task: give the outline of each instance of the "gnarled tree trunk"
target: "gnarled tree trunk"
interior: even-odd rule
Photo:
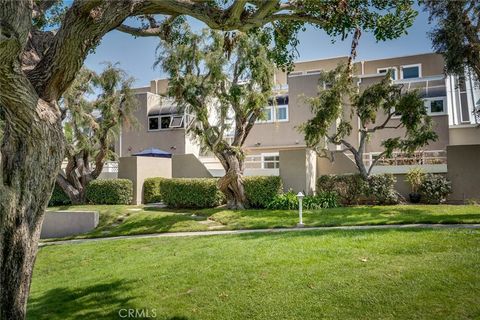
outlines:
[[[225,194],[227,201],[227,207],[231,209],[245,209],[248,205],[244,190],[243,181],[244,162],[241,156],[236,153],[234,149],[228,149],[224,151],[215,153],[218,159],[219,159],[226,172],[224,176],[219,179],[218,184],[219,189]]]
[[[31,118],[30,127],[25,127],[24,119],[20,119],[7,114],[10,119],[6,122],[3,143],[1,147],[1,157],[0,194],[0,319],[24,319],[26,314],[26,306],[37,249],[37,243],[39,238],[45,210],[52,192],[55,174],[59,168],[63,154],[63,134],[59,117],[45,109],[46,102],[39,100],[34,110],[27,105],[23,106],[26,112],[25,119]]]

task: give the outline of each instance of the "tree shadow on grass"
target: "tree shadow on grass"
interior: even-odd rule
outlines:
[[[118,281],[98,283],[94,285],[73,288],[69,287],[60,287],[54,288],[40,294],[33,294],[28,303],[28,319],[43,319],[53,320],[76,319],[88,320],[105,319],[115,319],[119,318],[118,313],[120,309],[139,308],[138,306],[133,306],[130,302],[135,298],[128,294],[133,285],[131,282],[116,280]],[[149,306],[141,306],[140,308],[149,308]]]

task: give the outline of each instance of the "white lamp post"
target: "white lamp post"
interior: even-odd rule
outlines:
[[[297,225],[298,228],[304,227],[303,220],[303,215],[302,217],[303,212],[303,208],[302,201],[304,197],[304,194],[301,192],[300,191],[297,195],[298,200],[299,204],[299,223]]]

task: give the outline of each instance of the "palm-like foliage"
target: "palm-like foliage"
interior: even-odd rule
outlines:
[[[68,195],[73,202],[83,202],[86,185],[92,180],[97,178],[102,171],[105,161],[115,156],[111,147],[123,124],[133,124],[131,115],[136,105],[135,97],[131,89],[132,79],[127,76],[125,72],[113,64],[108,64],[103,72],[98,74],[86,69],[82,69],[72,85],[62,98],[63,125],[67,143],[66,152],[67,166],[58,175],[57,182]]]
[[[264,108],[272,94],[273,76],[273,64],[270,59],[267,48],[263,44],[263,33],[228,33],[206,30],[199,34],[192,33],[185,25],[183,36],[161,43],[162,50],[157,62],[169,76],[168,95],[174,98],[179,107],[187,108],[189,113],[195,116],[188,130],[201,142],[206,149],[214,153],[223,165],[226,175],[220,179],[219,186],[226,196],[231,208],[240,208],[246,205],[242,181],[244,153],[242,147],[256,120],[262,117]],[[225,135],[228,131],[233,132],[233,139],[231,143],[227,142]]]

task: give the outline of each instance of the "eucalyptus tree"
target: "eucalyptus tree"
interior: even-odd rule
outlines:
[[[137,36],[152,36],[166,38],[172,35],[177,19],[187,15],[201,21],[212,29],[247,31],[256,28],[269,28],[274,47],[270,53],[282,64],[292,59],[298,41],[296,36],[306,24],[312,24],[334,36],[348,36],[356,27],[372,31],[378,40],[384,40],[400,36],[411,25],[416,13],[412,8],[412,0],[360,0],[356,1],[334,0],[276,0],[266,1],[244,0],[214,0],[206,1],[184,0],[92,0],[88,1],[76,0],[64,6],[61,0],[0,0],[0,116],[4,122],[4,131],[1,145],[0,202],[0,319],[24,319],[32,272],[37,250],[37,245],[45,210],[64,156],[65,140],[62,124],[62,115],[58,102],[74,80],[87,56],[98,45],[105,34],[117,30]],[[133,26],[128,24],[129,18],[141,19],[140,25]]]
[[[245,208],[247,204],[243,184],[244,158],[243,144],[256,121],[262,117],[264,109],[272,95],[274,65],[262,40],[265,35],[259,32],[244,33],[240,32],[224,32],[205,30],[200,34],[195,34],[186,29],[176,41],[166,41],[159,44],[162,49],[158,62],[169,76],[168,94],[174,98],[179,108],[186,108],[193,116],[193,120],[188,129],[201,144],[219,159],[226,173],[218,182],[219,189],[225,194],[229,208]],[[226,138],[226,133],[233,131],[233,139],[230,144]]]
[[[382,159],[391,156],[394,151],[401,151],[410,153],[437,139],[437,135],[433,129],[431,119],[428,115],[422,99],[416,91],[402,92],[402,86],[392,84],[390,72],[379,82],[359,91],[355,83],[355,78],[351,77],[348,67],[341,65],[334,70],[327,72],[321,72],[319,80],[319,90],[317,96],[305,99],[310,105],[314,116],[300,127],[305,136],[306,145],[315,150],[322,156],[328,157],[334,151],[329,149],[329,145],[341,146],[343,152],[349,152],[353,155],[355,163],[362,177],[367,179],[376,163]],[[375,158],[368,169],[362,160],[369,137],[384,129],[395,129],[399,132],[406,132],[403,136],[390,137],[382,141],[383,150]],[[358,133],[358,147],[347,138]],[[352,123],[359,119],[358,132],[354,133]]]
[[[435,27],[430,34],[434,49],[445,57],[447,72],[453,74],[464,76],[466,66],[475,72],[477,79],[480,79],[480,2],[477,0],[421,0],[430,15],[430,20],[435,23]]]
[[[115,157],[111,147],[122,125],[134,125],[135,121],[132,113],[136,106],[136,100],[131,87],[133,79],[127,76],[123,70],[112,64],[107,64],[106,68],[99,75],[87,69],[81,69],[74,81],[61,100],[61,111],[64,119],[63,124],[66,142],[65,155],[67,162],[66,167],[59,172],[56,181],[59,186],[68,196],[73,204],[84,203],[86,187],[90,181],[94,180],[101,174],[106,160]],[[98,92],[96,99],[90,100],[88,97]]]

